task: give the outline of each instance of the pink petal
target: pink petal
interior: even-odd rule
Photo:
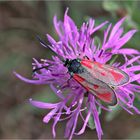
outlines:
[[[109,32],[112,25],[113,24],[110,24],[107,29],[108,30],[105,30],[104,34],[103,47],[102,47],[103,49],[106,42],[108,35]]]
[[[56,137],[56,133],[55,129],[56,125],[58,122],[60,118],[62,109],[61,109],[57,115],[56,117],[55,115],[54,122],[52,128],[53,137],[55,138]]]
[[[109,40],[116,34],[116,31],[117,33],[119,29],[122,24],[126,18],[127,17],[123,18],[119,21],[118,21],[114,27],[113,28],[110,35]]]
[[[135,57],[131,59],[126,63],[123,65],[128,66],[132,64],[137,60],[140,59],[140,56],[136,56],[138,57]]]
[[[130,40],[137,30],[132,30],[128,32],[118,41],[119,42],[115,45],[117,45],[117,49],[118,49],[124,45],[124,44]]]
[[[84,124],[81,130],[77,133],[74,134],[79,135],[83,134],[86,128],[88,122],[91,114],[91,110],[89,111],[88,112],[88,113],[85,120],[84,119]]]
[[[91,35],[98,30],[108,23],[108,21],[106,21],[102,23],[93,29],[90,34]]]
[[[57,107],[60,103],[53,103],[55,104],[51,103],[47,103],[39,101],[34,101],[31,99],[29,99],[30,103],[34,106],[42,109],[52,109]]]
[[[124,48],[125,49],[121,49],[116,52],[116,53],[125,54],[130,54],[128,55],[133,54],[140,54],[140,52],[134,49]]]
[[[52,119],[53,115],[55,115],[55,113],[56,113],[58,109],[56,108],[55,108],[49,112],[43,119],[44,124],[45,123],[47,123],[51,120],[49,119]]]
[[[47,36],[49,42],[54,45],[57,43],[49,34],[45,35]]]
[[[62,38],[62,32],[60,30],[60,22],[57,22],[57,16],[54,16],[53,20],[54,26],[56,31],[60,38],[61,36]]]
[[[100,122],[99,117],[99,116],[95,103],[94,99],[95,101],[94,96],[93,97],[91,94],[90,99],[91,97],[90,106],[92,110],[92,114],[94,119],[94,122],[95,124],[98,137],[99,140],[101,140],[101,135],[102,137],[103,133]]]
[[[13,72],[16,76],[17,77],[21,80],[27,83],[39,85],[40,84],[42,84],[42,81],[40,80],[31,80],[26,78],[15,72]]]
[[[140,71],[140,66],[134,66],[132,67],[126,68],[126,71],[130,72],[132,71],[136,72],[134,71]]]
[[[130,82],[132,82],[136,81],[140,79],[140,74],[136,74],[135,76],[131,77]]]

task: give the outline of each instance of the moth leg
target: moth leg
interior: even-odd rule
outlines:
[[[114,91],[116,87],[110,86]]]
[[[88,97],[89,93],[87,90],[84,94],[84,97]]]
[[[89,59],[87,56],[84,56],[84,59],[90,60]]]

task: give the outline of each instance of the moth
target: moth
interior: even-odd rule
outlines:
[[[76,59],[72,60],[66,60],[65,64],[64,64],[68,69],[68,71],[73,78],[79,83],[90,93],[94,95],[101,100],[110,105],[112,105],[112,106],[117,104],[117,99],[116,94],[114,90],[115,87],[121,86],[125,84],[129,81],[129,76],[123,71],[119,69],[109,65],[105,64],[98,63],[98,62],[86,59]]]
[[[90,60],[86,58],[81,59],[77,58],[79,59],[68,60],[70,59],[63,60],[65,68],[66,66],[68,70],[69,75],[70,73],[71,78],[75,79],[78,83],[86,89],[88,93],[92,94],[101,100],[109,105],[113,106],[117,104],[117,99],[116,94],[114,90],[115,87],[121,86],[125,84],[129,81],[129,77],[128,74],[121,70],[115,67],[111,66],[107,64],[102,64],[95,61]],[[34,71],[40,70],[41,69],[46,67],[41,67],[33,70]],[[46,45],[39,37],[39,40],[41,43],[42,44],[46,46]]]

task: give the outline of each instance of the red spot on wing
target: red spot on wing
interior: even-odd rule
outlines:
[[[84,88],[88,91],[90,91],[90,88],[88,86],[84,86]]]
[[[116,82],[119,82],[123,79],[121,78],[125,78],[124,77],[122,74],[118,73],[113,70],[110,71],[114,78]]]
[[[92,63],[91,65],[92,61],[83,59],[81,62],[81,64],[91,69],[92,67]]]
[[[102,100],[106,102],[111,103],[112,101],[112,94],[108,92],[106,93],[98,93],[97,96],[98,97]]]
[[[88,85],[85,81],[86,80],[77,74],[74,74],[73,77],[76,81],[80,83],[88,92],[90,89]]]
[[[93,63],[98,66],[100,68],[104,67],[103,66],[103,64],[96,62]]]
[[[93,85],[94,90],[95,89],[98,89],[100,87],[97,85]]]
[[[101,75],[103,76],[107,75],[103,72],[101,72]]]
[[[86,80],[77,74],[74,74],[73,77],[74,79],[81,83],[85,81]]]

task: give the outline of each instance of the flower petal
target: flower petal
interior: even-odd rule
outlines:
[[[126,42],[128,42],[137,31],[138,30],[132,30],[128,32],[121,38],[120,39],[117,43],[116,46],[117,44],[117,49],[118,49],[123,46]]]
[[[136,56],[138,57],[135,57],[131,59],[127,62],[123,65],[125,66],[128,66],[134,63],[135,62],[139,59],[140,59],[140,56]]]
[[[130,49],[124,48],[125,49],[121,49],[117,51],[115,51],[115,53],[124,54],[129,54],[127,55],[134,54],[140,54],[140,52],[134,49]]]
[[[108,21],[106,21],[102,23],[93,29],[90,33],[90,35],[91,35],[98,30],[108,23]]]
[[[43,119],[44,124],[45,123],[48,123],[53,116],[54,114],[55,116],[56,111],[57,113],[58,108],[55,108],[49,112]]]
[[[134,66],[132,67],[126,68],[126,71],[131,72],[133,72],[140,71],[140,66]]]
[[[42,81],[40,80],[31,80],[26,78],[15,72],[13,72],[16,76],[17,77],[23,81],[27,83],[40,85],[41,83],[42,85]]]
[[[60,103],[53,103],[55,104],[51,103],[47,103],[39,101],[35,101],[31,99],[29,99],[30,103],[34,106],[42,109],[52,109],[57,107]]]
[[[116,31],[117,33],[119,29],[122,24],[126,18],[125,16],[124,19],[123,17],[120,21],[119,20],[113,28],[110,35],[109,40],[116,34]]]
[[[86,117],[84,121],[83,128],[82,126],[81,130],[77,133],[74,134],[79,135],[83,134],[86,128],[88,122],[91,114],[91,110],[89,110]]]
[[[135,81],[140,80],[140,74],[138,74],[134,75],[132,78],[131,76],[130,82],[134,82]]]
[[[91,95],[90,97],[91,101],[90,102],[90,106],[92,110],[92,114],[94,119],[94,122],[95,124],[98,137],[99,140],[101,140],[101,135],[102,137],[103,133],[100,122],[98,113],[95,103],[94,99],[95,101],[94,96]]]

